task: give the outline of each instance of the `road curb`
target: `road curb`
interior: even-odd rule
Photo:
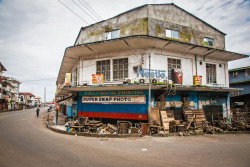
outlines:
[[[142,137],[138,134],[102,134],[90,133],[80,132],[76,132],[66,131],[54,128],[50,126],[47,126],[47,128],[55,132],[63,134],[72,135],[83,136],[90,137],[105,138],[125,138],[138,137]]]
[[[89,137],[106,138],[125,138],[138,137],[142,137],[141,135],[137,134],[100,134],[92,133],[78,132],[66,131],[54,128],[55,127],[47,126],[47,128],[55,132],[63,134],[71,135],[84,136]],[[236,134],[250,134],[250,131],[224,131],[224,132],[212,134],[207,134],[203,132],[201,133],[202,132],[197,133],[193,132],[194,133],[189,133],[189,135],[183,135],[186,136],[211,135],[219,135]],[[167,134],[160,134],[152,135],[152,137],[167,137],[176,136],[180,136],[180,134],[178,133],[169,133]]]

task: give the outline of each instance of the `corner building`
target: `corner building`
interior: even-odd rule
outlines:
[[[230,101],[229,93],[236,90],[229,88],[228,67],[228,61],[244,58],[249,56],[231,52],[225,50],[225,34],[202,20],[172,3],[170,4],[160,4],[144,5],[130,10],[111,18],[86,27],[82,27],[73,46],[66,48],[56,83],[58,88],[56,96],[64,111],[69,116],[82,116],[96,118],[142,120],[148,121],[148,106],[157,107],[162,110],[169,109],[174,111],[175,120],[183,120],[183,108],[198,109],[204,109],[208,120],[209,121],[223,117],[230,120]],[[66,73],[70,73],[70,84],[65,84],[65,77]],[[96,84],[96,80],[97,74],[102,74],[102,76]],[[151,89],[149,97],[149,82],[152,83]],[[149,70],[151,82],[149,80]]]

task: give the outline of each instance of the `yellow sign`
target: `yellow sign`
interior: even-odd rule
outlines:
[[[202,76],[193,76],[193,84],[194,86],[201,85],[202,85]]]
[[[65,86],[70,86],[71,77],[71,73],[66,73],[65,78]]]
[[[103,83],[103,74],[92,74],[92,84],[96,84]]]

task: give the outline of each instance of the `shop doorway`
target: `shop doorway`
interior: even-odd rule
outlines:
[[[221,105],[204,105],[203,108],[205,112],[206,117],[208,122],[213,122],[214,120],[218,120],[222,119],[223,115],[223,106]]]

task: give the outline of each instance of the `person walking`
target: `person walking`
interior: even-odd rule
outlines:
[[[39,106],[36,111],[37,115],[37,117],[39,117],[39,113],[40,111]]]

